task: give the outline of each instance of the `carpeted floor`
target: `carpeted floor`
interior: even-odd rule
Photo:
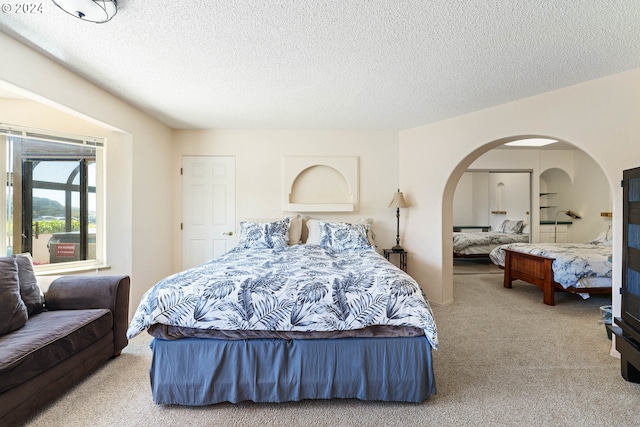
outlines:
[[[282,404],[224,404],[199,408],[157,406],[152,402],[148,374],[150,362],[149,335],[143,334],[133,339],[123,353],[32,419],[30,426],[149,426],[182,425],[205,426],[546,426],[625,426],[640,425],[640,385],[626,382],[621,378],[619,360],[609,356],[611,343],[600,320],[599,306],[609,304],[609,299],[601,296],[583,300],[574,295],[558,294],[556,307],[542,305],[542,294],[536,287],[516,281],[513,289],[503,289],[500,274],[464,274],[454,276],[455,302],[445,307],[434,307],[441,348],[433,354],[438,394],[429,401],[419,404],[364,402],[353,400],[307,401]]]
[[[453,263],[453,274],[457,275],[462,274],[502,274],[503,270],[496,265],[492,263],[488,257],[483,257],[481,258],[454,258]]]

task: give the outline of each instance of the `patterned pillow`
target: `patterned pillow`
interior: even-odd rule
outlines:
[[[306,224],[308,233],[305,243],[309,245],[320,245],[321,232],[319,224],[322,220],[314,219],[306,219]],[[373,248],[377,247],[375,240],[375,235],[372,229],[373,219],[369,218],[361,218],[356,221],[347,223],[352,224],[360,224],[365,225],[367,231],[367,235],[369,243]]]
[[[611,226],[609,226],[606,230],[602,231],[595,239],[589,242],[589,243],[594,244],[598,244],[606,246],[612,246],[612,239]]]
[[[496,233],[497,232],[508,234],[518,234],[522,233],[524,226],[524,222],[521,220],[504,220],[502,224],[496,229]]]
[[[290,216],[289,235],[289,239],[288,244],[293,245],[302,243],[301,237],[303,225],[302,221],[302,217],[298,214]],[[249,217],[247,218],[242,218],[240,222],[266,223],[275,222],[284,218],[280,217]]]
[[[273,222],[261,223],[244,221],[240,222],[241,229],[239,238],[238,247],[243,248],[281,248],[287,246],[289,239],[289,231],[291,218],[285,218],[285,219]]]
[[[352,249],[367,249],[372,247],[367,237],[367,225],[363,224],[354,224],[335,222],[327,222],[319,221],[320,235],[320,246],[328,249],[339,250],[337,251]]]

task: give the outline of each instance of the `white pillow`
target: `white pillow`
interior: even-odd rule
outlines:
[[[606,230],[602,231],[595,239],[587,243],[596,244],[600,244],[606,246],[612,246],[612,236],[611,227],[609,226]]]
[[[306,223],[308,231],[308,236],[305,243],[309,245],[320,245],[320,228],[319,226],[320,220],[316,219],[307,219]]]
[[[496,232],[508,234],[521,234],[524,227],[524,222],[521,220],[504,220],[502,224],[496,229]]]
[[[296,215],[291,217],[290,216],[291,221],[289,231],[289,239],[288,244],[293,245],[300,244],[302,241],[301,237],[302,233],[302,219],[300,215]]]

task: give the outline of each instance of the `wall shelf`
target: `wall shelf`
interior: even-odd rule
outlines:
[[[542,211],[548,209],[557,209],[557,205],[549,205],[548,203],[555,200],[551,197],[554,196],[558,193],[554,192],[541,192],[539,193],[540,197],[540,203],[539,210]],[[548,216],[548,213],[545,212],[544,217]]]
[[[311,203],[289,203],[287,206],[287,210],[291,212],[306,212],[310,213],[319,212],[355,212],[354,203],[321,203],[317,204]]]

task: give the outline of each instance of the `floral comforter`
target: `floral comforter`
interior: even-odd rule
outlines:
[[[435,321],[429,304],[417,283],[410,276],[390,263],[373,249],[333,251],[314,245],[295,245],[276,249],[234,249],[221,257],[163,279],[145,293],[128,328],[127,335],[130,339],[156,323],[194,328],[228,330],[330,331],[356,329],[377,325],[413,326],[423,330],[432,347],[437,349],[438,341]]]
[[[513,243],[524,243],[529,242],[529,234],[523,233],[484,232],[474,232],[470,233],[460,232],[453,232],[453,253],[460,253],[470,247],[488,245],[492,246]]]
[[[538,243],[534,244],[513,244],[500,246],[491,251],[490,258],[494,264],[504,267],[505,263],[505,249],[528,253],[554,259],[552,266],[555,281],[561,284],[564,288],[573,287],[578,288],[588,286],[579,279],[594,277],[612,278],[612,266],[610,259],[612,252],[611,246],[591,243]]]

